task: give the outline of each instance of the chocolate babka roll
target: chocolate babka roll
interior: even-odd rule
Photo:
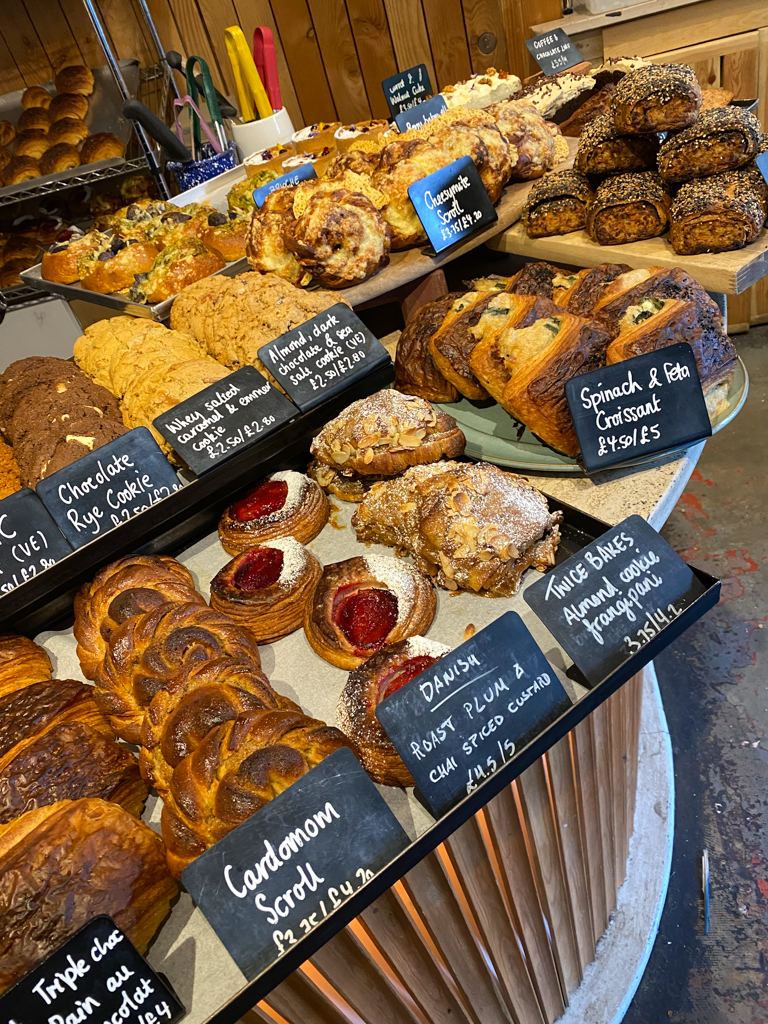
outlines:
[[[615,127],[612,116],[607,113],[596,118],[583,129],[579,141],[574,165],[577,170],[585,174],[600,176],[639,171],[655,168],[659,144],[656,134],[640,135],[623,134]]]
[[[608,179],[599,186],[589,207],[587,219],[587,230],[591,238],[602,245],[622,244],[661,235],[669,227],[671,197],[658,175],[652,172],[621,175]]]
[[[586,176],[575,169],[548,173],[533,184],[521,216],[529,238],[564,234],[584,228],[586,224],[587,207],[594,194]]]
[[[669,136],[658,152],[658,170],[662,179],[668,182],[684,182],[740,168],[748,163],[757,153],[761,138],[760,123],[753,113],[737,107],[721,107],[703,112],[692,126]]]
[[[627,74],[618,84],[612,103],[614,122],[618,131],[625,133],[644,133],[682,129],[694,123],[702,102],[701,90],[694,71],[690,66],[681,64],[651,64]]]
[[[682,184],[672,206],[670,240],[676,254],[692,255],[710,252],[723,252],[742,248],[754,241],[765,223],[766,215],[762,196],[747,176],[739,171],[732,171]]]

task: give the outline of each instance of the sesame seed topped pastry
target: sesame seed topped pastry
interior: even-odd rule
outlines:
[[[701,113],[693,125],[669,137],[660,149],[658,157],[658,168],[661,178],[668,182],[682,182],[740,168],[749,162],[757,153],[761,138],[760,123],[753,113],[737,107],[722,107]]]
[[[612,110],[616,127],[620,131],[628,134],[675,130],[688,127],[695,121],[702,102],[702,93],[694,71],[689,65],[671,63],[667,64],[651,64],[629,73],[618,83],[612,104]]]

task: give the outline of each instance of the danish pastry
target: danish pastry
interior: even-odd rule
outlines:
[[[612,103],[612,111],[616,127],[621,133],[645,133],[675,130],[688,127],[695,121],[702,102],[702,93],[693,68],[687,65],[670,63],[666,64],[650,64],[629,73],[618,82]]]
[[[670,241],[675,252],[684,256],[710,252],[720,252],[741,249],[755,240],[765,223],[766,215],[760,193],[752,186],[748,178],[739,171],[732,171],[706,178],[693,180],[682,185],[672,203]]]
[[[307,466],[307,476],[318,483],[325,493],[332,494],[344,501],[353,502],[361,501],[371,485],[379,480],[388,478],[382,475],[361,475],[356,473],[346,476],[339,472],[339,467],[333,467],[314,459]]]
[[[342,731],[353,740],[358,749],[361,762],[371,778],[381,785],[408,787],[414,785],[413,778],[377,718],[376,711],[379,704],[417,676],[428,669],[451,649],[447,646],[417,635],[386,646],[350,672],[337,706],[337,724]]]
[[[670,219],[671,197],[658,175],[652,171],[635,174],[623,174],[608,179],[598,187],[594,198],[589,204],[587,216],[587,230],[591,238],[602,245],[621,244],[662,235],[669,228]]]
[[[676,298],[699,303],[703,308],[709,307],[714,313],[719,315],[718,307],[700,284],[679,268],[650,267],[630,270],[617,276],[603,288],[592,310],[592,317],[605,327],[614,338],[618,333],[620,321],[629,307],[639,304],[646,296],[661,299]]]
[[[292,537],[302,544],[307,544],[318,535],[328,521],[329,509],[327,498],[318,484],[308,476],[289,470],[277,472],[264,479],[254,488],[225,510],[219,524],[219,537],[224,550],[233,555],[282,537]]]
[[[338,416],[324,426],[311,445],[311,453],[319,461],[339,470],[342,475],[393,475],[412,465],[436,461],[444,456],[451,458],[463,453],[465,440],[453,417],[435,408],[423,399],[391,390],[382,390],[367,398],[353,403]]]
[[[130,239],[126,240],[117,235],[101,235],[98,240],[98,246],[89,249],[79,256],[77,266],[80,282],[83,289],[105,294],[124,290],[132,286],[136,275],[149,271],[152,267],[158,255],[158,250],[152,243]]]
[[[99,232],[91,231],[86,234],[74,236],[68,240],[54,243],[43,255],[41,265],[41,275],[44,279],[58,283],[71,284],[79,280],[78,261],[87,254],[98,252],[102,250],[104,239]]]
[[[542,571],[554,564],[560,535],[561,512],[550,513],[544,496],[519,475],[505,472],[490,464],[448,462],[411,468],[398,478],[374,485],[351,519],[359,541],[382,543],[410,553],[419,569],[430,575],[440,587],[453,591],[461,589],[489,596],[509,596],[517,592],[525,570],[531,566]]]
[[[247,713],[212,729],[195,751],[183,760],[174,771],[162,811],[161,826],[168,853],[167,862],[171,873],[178,878],[186,866],[333,752],[345,746],[357,753],[352,742],[337,729],[293,710],[267,710]]]
[[[526,201],[522,216],[523,223],[529,237],[544,237],[568,233],[585,228],[588,203],[593,196],[592,189],[586,176],[574,170],[551,173],[534,183]]]
[[[300,543],[291,536],[271,540],[240,553],[215,576],[211,583],[211,607],[230,616],[235,621],[248,626],[259,643],[271,643],[293,632],[302,625],[305,604],[322,575],[322,567],[316,558]]]
[[[305,606],[304,627],[308,641],[317,654],[332,665],[348,669],[355,668],[383,646],[427,631],[433,620],[436,609],[436,596],[429,579],[416,569],[398,559],[379,555],[355,557],[326,566],[314,592]]]
[[[52,679],[51,662],[45,649],[24,636],[7,634],[0,636],[0,698],[34,683]]]
[[[395,361],[395,387],[404,394],[415,395],[429,401],[450,403],[458,400],[459,392],[453,384],[446,380],[437,368],[428,347],[429,340],[438,329],[460,293],[450,293],[442,298],[422,305],[408,320],[398,340]]]
[[[631,270],[630,266],[623,264],[601,264],[595,267],[583,269],[576,274],[564,273],[553,279],[553,301],[564,310],[579,316],[589,318],[596,303],[605,288],[619,276]]]
[[[584,128],[580,136],[574,164],[575,169],[584,174],[602,177],[608,175],[655,169],[659,143],[656,134],[640,135],[622,134],[616,127],[610,114],[603,114]]]

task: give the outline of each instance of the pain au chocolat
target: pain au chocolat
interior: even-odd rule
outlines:
[[[303,544],[308,543],[318,535],[328,521],[329,507],[325,493],[316,481],[298,472],[288,470],[274,473],[262,480],[242,497],[226,508],[219,523],[219,538],[224,550],[233,555],[282,537],[291,537]]]

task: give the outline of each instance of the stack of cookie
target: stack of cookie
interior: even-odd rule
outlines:
[[[22,485],[32,487],[41,480],[125,433],[119,407],[112,394],[95,383],[71,362],[51,357],[30,357],[13,363],[0,377],[0,428],[12,446]]]

